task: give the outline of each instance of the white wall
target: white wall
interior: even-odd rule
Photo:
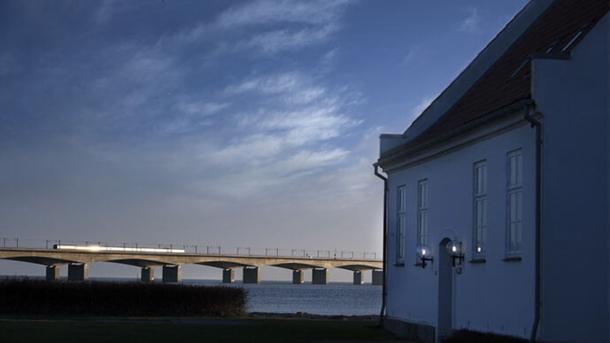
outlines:
[[[608,38],[609,24],[607,15],[575,48],[570,60],[535,60],[533,66],[533,94],[539,110],[544,114],[543,185],[542,276],[543,274],[541,338],[550,341],[579,342],[608,342],[608,281],[609,217],[610,205],[608,199],[609,173],[608,129],[609,113],[609,69]]]
[[[421,323],[435,326],[437,318],[437,258],[433,266],[425,269],[414,266],[416,259],[416,201],[418,180],[427,178],[429,182],[429,241],[438,257],[438,244],[444,237],[457,238],[463,242],[467,261],[472,258],[472,215],[473,163],[487,158],[488,193],[487,263],[483,264],[465,263],[463,274],[455,275],[454,312],[454,327],[528,337],[533,321],[534,295],[534,229],[535,181],[534,177],[535,131],[526,124],[520,127],[418,165],[411,166],[389,173],[389,183],[388,302],[387,309],[389,317],[413,323]],[[523,260],[519,262],[505,262],[506,178],[506,153],[518,148],[523,148]],[[403,184],[407,186],[407,231],[406,262],[404,267],[395,267],[396,188]]]

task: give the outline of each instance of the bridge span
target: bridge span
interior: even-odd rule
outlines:
[[[353,283],[358,285],[363,284],[363,272],[371,270],[372,276],[372,284],[379,285],[383,284],[382,260],[366,258],[355,258],[354,253],[349,257],[337,256],[329,253],[321,258],[319,251],[314,257],[304,253],[303,256],[294,256],[294,250],[292,256],[281,256],[278,249],[275,256],[266,255],[246,254],[222,254],[219,249],[215,254],[208,249],[202,253],[178,249],[159,249],[110,247],[95,245],[66,248],[56,245],[50,248],[0,247],[0,259],[28,262],[46,266],[46,279],[50,281],[58,280],[61,266],[68,265],[68,281],[87,281],[89,264],[99,262],[108,262],[129,265],[141,268],[141,281],[150,282],[154,281],[155,269],[159,266],[162,270],[162,282],[181,282],[181,265],[203,265],[222,269],[222,280],[225,284],[234,282],[236,269],[243,268],[243,283],[259,283],[259,268],[265,266],[279,267],[292,270],[292,284],[303,284],[305,271],[311,270],[313,284],[327,284],[328,269],[337,268],[353,271]]]

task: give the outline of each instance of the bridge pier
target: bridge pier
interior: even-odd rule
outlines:
[[[313,268],[312,271],[312,284],[325,285],[327,282],[327,269],[325,268]]]
[[[225,283],[229,284],[234,282],[235,278],[235,273],[233,269],[229,268],[225,268],[224,270],[223,268],[222,281],[224,283]]]
[[[164,265],[162,271],[162,281],[165,283],[173,283],[180,282],[181,280],[181,266],[179,265]]]
[[[302,270],[293,270],[292,283],[295,284],[302,284],[304,281],[304,274]]]
[[[243,268],[243,283],[254,284],[258,283],[259,281],[259,274],[258,276],[259,269],[258,267],[250,266],[246,266],[244,267]]]
[[[47,266],[46,267],[46,280],[49,281],[55,281],[59,280],[60,274],[60,266],[58,265],[49,265]]]
[[[78,281],[82,282],[87,280],[88,278],[88,265],[85,263],[70,263],[68,266],[68,281]]]
[[[142,267],[141,270],[141,281],[144,282],[153,282],[154,280],[154,268],[152,267]]]
[[[362,271],[356,270],[357,271],[353,271],[353,284],[356,285],[362,285],[364,282],[363,278]]]
[[[383,270],[377,269],[373,269],[372,272],[372,284],[375,285],[383,285],[384,282],[383,277]]]

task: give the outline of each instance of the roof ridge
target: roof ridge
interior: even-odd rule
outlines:
[[[517,21],[528,13],[525,12],[536,9],[529,7],[538,4],[542,4],[543,0],[532,0],[519,10],[515,15],[476,55],[470,62],[428,106],[420,114],[402,134],[404,137],[410,128],[417,122],[424,119],[425,114],[434,104],[438,100],[444,97],[449,89],[456,85],[466,73],[471,72],[470,68],[481,58],[485,58],[484,54],[505,34],[510,34],[509,29],[514,28],[513,25],[517,25]],[[444,111],[441,117],[451,109],[468,91],[475,84],[483,77],[512,46],[516,42],[528,31],[531,27],[557,0],[550,0],[547,6],[530,21],[522,32],[517,35],[508,47],[506,47],[502,53],[496,57],[490,65],[486,67],[484,71],[478,76],[464,92],[461,96],[454,100],[454,104]]]
[[[504,40],[506,46],[498,48],[500,54],[482,70],[479,76],[465,85],[462,93],[455,99],[447,99],[446,108],[437,110],[433,115],[424,116],[433,105],[426,109],[422,115],[422,120],[428,120],[427,126],[421,125],[415,128],[413,124],[400,138],[385,136],[381,143],[381,155],[390,154],[400,146],[415,145],[467,124],[493,110],[508,105],[519,99],[531,99],[531,59],[545,53],[558,58],[565,58],[590,31],[601,18],[608,13],[610,5],[607,0],[554,0],[527,23],[519,34],[510,40]],[[561,49],[562,56],[557,54],[556,49]],[[476,61],[472,61],[468,68]],[[451,85],[444,90],[450,89]]]

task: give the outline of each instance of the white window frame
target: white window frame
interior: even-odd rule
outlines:
[[[480,259],[485,258],[486,250],[486,243],[488,216],[487,189],[487,160],[482,160],[474,163],[473,166],[473,235],[473,255],[475,259]]]
[[[417,188],[417,242],[418,248],[424,248],[428,247],[428,228],[429,218],[428,214],[429,194],[429,184],[428,179],[423,179],[418,181]]]
[[[406,202],[407,194],[406,185],[401,185],[397,187],[397,195],[396,238],[396,264],[400,265],[404,264],[405,257],[406,239],[406,220],[407,200]]]
[[[506,232],[506,255],[509,257],[521,255],[522,251],[523,219],[523,158],[522,149],[517,149],[507,153],[506,166]]]

